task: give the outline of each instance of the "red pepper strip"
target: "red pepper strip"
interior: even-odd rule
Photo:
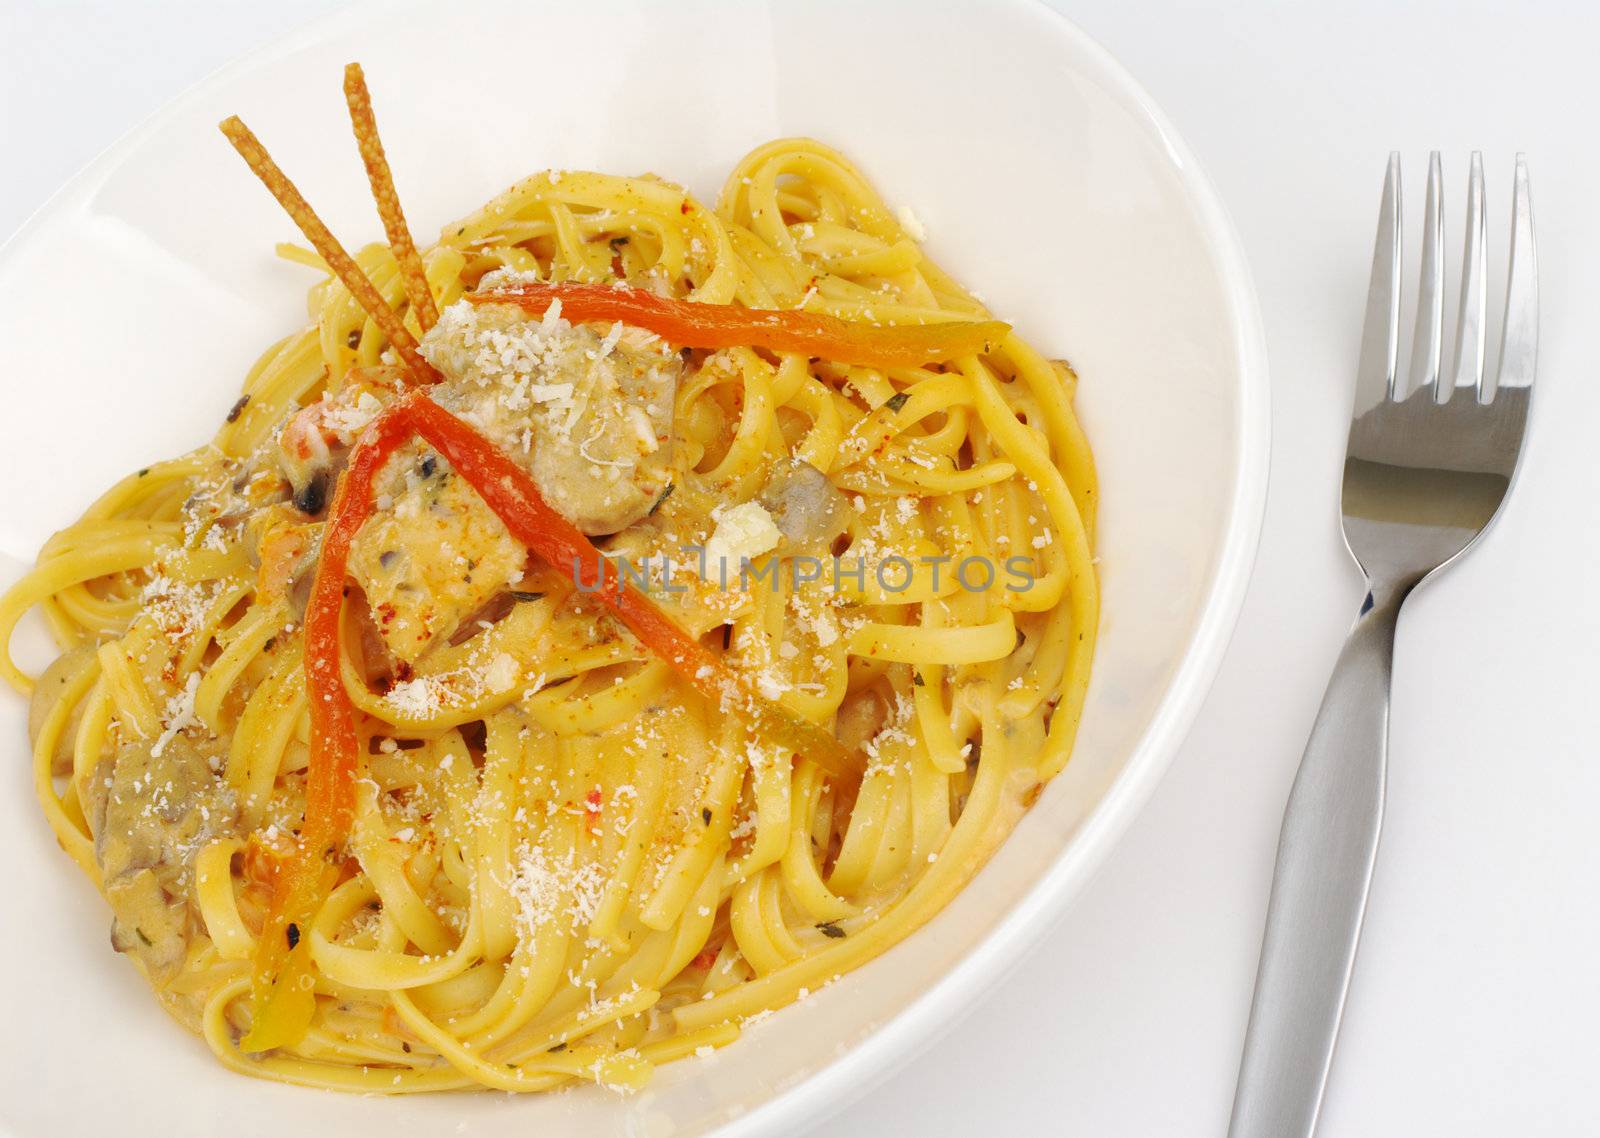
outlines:
[[[278,869],[254,964],[252,1028],[240,1043],[244,1051],[262,1051],[298,1041],[314,1013],[309,954],[309,925],[338,880],[340,847],[353,819],[359,745],[353,706],[342,683],[340,637],[344,590],[352,541],[374,508],[376,479],[392,453],[413,435],[409,405],[404,397],[375,418],[350,456],[349,466],[339,480],[324,533],[321,554],[307,606],[305,624],[305,660],[311,731],[311,753],[307,776],[305,818],[295,856]]]
[[[741,306],[666,299],[641,289],[579,282],[533,283],[466,295],[475,304],[513,304],[535,315],[543,315],[555,300],[560,302],[560,315],[573,322],[617,321],[653,332],[676,346],[712,349],[742,346],[761,347],[876,368],[913,367],[932,362],[943,362],[991,350],[1010,330],[1008,325],[995,321],[965,321],[929,324],[883,326],[800,311],[751,309]]]
[[[305,658],[312,736],[304,822],[295,856],[275,874],[273,892],[253,968],[253,1023],[240,1048],[254,1053],[293,1043],[302,1038],[315,1009],[309,958],[309,926],[338,880],[340,847],[352,824],[359,750],[354,708],[343,685],[340,642],[343,598],[352,541],[374,509],[376,479],[395,450],[415,433],[444,455],[522,543],[558,571],[569,569],[578,581],[604,583],[593,595],[705,697],[744,716],[750,729],[812,760],[837,779],[852,780],[859,775],[854,757],[826,730],[759,696],[732,670],[636,590],[621,582],[587,538],[544,500],[530,476],[472,428],[418,391],[393,402],[366,427],[339,482],[329,514],[305,620]]]

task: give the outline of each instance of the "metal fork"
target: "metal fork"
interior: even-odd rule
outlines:
[[[1518,464],[1538,352],[1536,262],[1526,163],[1520,154],[1516,160],[1509,278],[1499,366],[1493,380],[1484,375],[1486,321],[1484,192],[1481,155],[1472,154],[1459,316],[1452,371],[1441,378],[1444,290],[1441,167],[1436,151],[1430,157],[1420,290],[1408,382],[1397,373],[1401,287],[1400,160],[1391,154],[1382,199],[1343,481],[1342,516],[1345,541],[1367,578],[1368,593],[1330,680],[1289,798],[1282,828],[1258,973],[1229,1132],[1231,1138],[1302,1138],[1315,1132],[1367,901],[1383,810],[1392,655],[1399,611],[1414,587],[1468,550],[1498,514]]]

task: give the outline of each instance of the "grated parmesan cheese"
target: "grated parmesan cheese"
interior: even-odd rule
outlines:
[[[746,561],[754,559],[776,547],[783,536],[769,512],[758,503],[751,501],[725,509],[717,517],[715,530],[705,545],[705,564],[708,574],[716,566],[721,566],[721,575],[717,579],[725,583],[736,579],[741,565]]]
[[[577,864],[575,851],[569,850],[565,858],[555,859],[539,846],[527,845],[518,852],[514,877],[508,889],[517,905],[516,924],[525,939],[550,922],[564,916],[573,932],[582,931],[591,923],[604,895],[607,877],[600,865],[593,863]]]
[[[200,722],[195,713],[196,694],[201,678],[198,670],[189,674],[182,689],[169,698],[164,708],[164,728],[151,750],[152,757],[160,757],[168,744],[181,732],[189,727],[198,726]]]
[[[361,432],[382,409],[383,405],[371,392],[362,391],[353,406],[335,405],[323,397],[330,404],[322,412],[323,423],[350,441]]]
[[[141,598],[143,614],[172,642],[179,643],[195,634],[204,623],[206,612],[214,595],[203,586],[176,580],[158,571],[143,588]]]
[[[908,206],[900,206],[896,213],[897,220],[901,227],[914,241],[921,242],[925,241],[927,237],[926,227],[914,212]]]
[[[489,692],[503,692],[513,688],[520,677],[520,669],[515,659],[509,653],[501,652],[494,657],[482,679]]]
[[[401,716],[412,719],[431,718],[446,706],[450,694],[443,675],[415,676],[417,677],[394,685],[387,694],[386,701]]]

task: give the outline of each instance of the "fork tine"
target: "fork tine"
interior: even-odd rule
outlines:
[[[1443,259],[1442,174],[1440,154],[1436,149],[1430,155],[1427,188],[1420,284],[1408,390],[1395,392],[1398,398],[1419,390],[1432,389],[1440,373],[1442,347],[1444,286],[1443,281]]]
[[[1486,305],[1487,301],[1485,267],[1486,226],[1484,203],[1484,184],[1481,152],[1473,151],[1471,165],[1459,313],[1452,384],[1439,384],[1437,395],[1441,402],[1451,397],[1452,389],[1478,392],[1484,374]]]
[[[1400,155],[1396,150],[1389,158],[1380,209],[1358,367],[1356,403],[1358,407],[1374,407],[1386,397],[1393,398],[1395,386],[1400,303],[1401,239],[1400,201]]]
[[[1536,368],[1538,315],[1537,308],[1537,265],[1526,157],[1518,153],[1515,168],[1511,252],[1504,327],[1495,387],[1527,387],[1532,384]],[[1485,392],[1484,398],[1492,397],[1493,392]]]

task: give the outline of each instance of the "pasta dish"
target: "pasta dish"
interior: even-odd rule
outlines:
[[[136,964],[166,1008],[237,1071],[315,1087],[374,1093],[642,1085],[655,1065],[729,1044],[749,1022],[815,992],[917,930],[965,886],[1069,757],[1088,679],[1098,619],[1093,461],[1072,409],[1074,372],[1037,352],[927,258],[916,216],[889,208],[844,155],[805,138],[762,144],[733,167],[713,208],[664,178],[553,170],[527,177],[418,248],[397,198],[359,66],[348,68],[344,93],[386,239],[349,254],[240,120],[221,129],[308,239],[279,252],[314,273],[309,324],[265,350],[210,443],[128,474],[44,545],[36,566],[0,599],[0,671],[30,702],[34,786],[54,835],[110,906],[112,945]],[[9,649],[18,622],[36,609],[60,648],[52,664],[31,676]]]

